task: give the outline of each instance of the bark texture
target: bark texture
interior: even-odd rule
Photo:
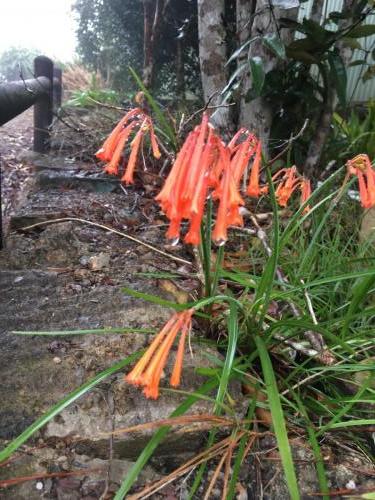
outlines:
[[[168,3],[168,0],[142,0],[144,9],[144,53],[143,76],[143,81],[146,87],[152,88],[154,81],[155,73],[154,56],[155,48],[160,31],[160,30],[165,8]]]
[[[272,119],[273,111],[270,105],[261,97],[248,101],[246,99],[246,95],[252,86],[252,81],[250,73],[246,73],[242,83],[242,97],[240,105],[239,125],[244,126],[255,132],[262,141],[265,146],[264,153],[267,154],[267,147]],[[267,34],[278,34],[286,46],[292,39],[292,32],[287,29],[279,30],[278,25],[278,21],[281,17],[293,19],[297,18],[298,8],[286,9],[273,7],[271,10],[269,0],[257,0],[251,32],[251,38],[257,36],[261,37]],[[266,73],[274,69],[280,64],[280,60],[264,46],[260,38],[251,43],[248,53],[248,58],[259,57],[263,60],[264,69]]]
[[[245,43],[250,38],[251,34],[252,25],[254,17],[254,13],[256,5],[256,0],[236,0],[236,31],[238,46],[239,47]],[[246,57],[246,51],[243,51],[242,59]]]
[[[223,23],[224,15],[224,0],[198,0],[198,21],[199,43],[199,53],[203,94],[206,102],[210,100],[210,105],[220,105],[222,101],[221,91],[223,90],[227,82],[225,67],[227,59],[227,54],[225,36],[225,31]],[[229,112],[227,107],[217,108],[211,117],[211,121],[220,131],[225,131],[229,125]]]

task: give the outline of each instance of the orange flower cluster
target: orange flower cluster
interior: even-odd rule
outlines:
[[[149,132],[152,150],[154,158],[160,158],[160,153],[151,118],[139,108],[134,108],[127,113],[119,122],[105,141],[102,147],[96,152],[95,156],[99,159],[107,163],[104,169],[107,174],[118,175],[120,162],[122,157],[123,151],[134,129],[138,126],[138,129],[131,144],[131,150],[128,162],[124,173],[121,179],[122,182],[129,184],[134,183],[134,172],[141,143],[146,132]]]
[[[359,154],[347,162],[348,173],[352,175],[356,175],[358,179],[360,198],[362,207],[366,209],[371,208],[375,206],[375,171],[367,154]]]
[[[301,192],[301,206],[311,196],[311,185],[310,180],[298,174],[296,166],[292,166],[292,167],[279,170],[271,179],[274,181],[281,177],[280,181],[276,189],[275,193],[277,201],[281,207],[286,207],[289,200],[295,190],[299,188]],[[309,206],[306,206],[304,210],[305,213],[309,211]]]
[[[174,342],[179,332],[181,332],[175,363],[171,376],[170,383],[173,387],[177,387],[180,383],[185,345],[186,337],[191,328],[192,315],[195,309],[191,309],[174,314],[156,336],[145,353],[129,374],[125,376],[125,380],[131,384],[138,386],[143,386],[143,392],[147,398],[157,399],[159,395],[159,383],[171,349]]]
[[[200,228],[206,201],[212,189],[212,198],[219,201],[216,224],[213,233],[213,238],[216,243],[221,244],[227,240],[227,229],[229,225],[239,225],[243,223],[239,208],[244,202],[239,191],[240,181],[245,171],[251,157],[254,157],[252,173],[249,184],[248,193],[253,196],[258,196],[263,192],[259,185],[259,173],[261,158],[261,146],[259,141],[245,129],[241,129],[226,146],[208,121],[208,115],[204,113],[201,124],[190,133],[177,156],[175,161],[162,189],[156,198],[164,212],[170,221],[167,237],[174,240],[178,240],[180,236],[180,228],[182,220],[189,220],[190,227],[183,241],[197,246],[200,242]]]

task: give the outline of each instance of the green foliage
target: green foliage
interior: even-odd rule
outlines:
[[[333,89],[338,98],[341,110],[345,111],[349,103],[347,92],[347,66],[341,55],[340,43],[363,51],[363,57],[354,63],[363,67],[362,76],[363,80],[372,78],[375,73],[373,67],[368,61],[370,54],[362,49],[359,40],[375,34],[375,26],[369,23],[368,19],[373,10],[365,1],[356,2],[354,9],[342,12],[332,12],[320,23],[305,18],[300,22],[286,18],[281,18],[279,28],[286,28],[294,31],[298,36],[285,46],[278,33],[259,35],[248,40],[234,52],[227,62],[233,65],[254,42],[261,43],[279,59],[279,64],[268,71],[264,60],[258,56],[249,56],[248,65],[240,64],[234,70],[224,91],[227,97],[238,92],[240,82],[246,72],[250,72],[252,87],[246,91],[246,100],[252,100],[260,96],[269,103],[274,111],[271,133],[271,139],[277,144],[288,139],[292,131],[300,130],[305,120],[309,118],[309,126],[304,135],[295,145],[291,161],[303,165],[311,136],[314,132],[314,127],[322,111],[328,105],[329,95]]]
[[[40,54],[36,49],[32,49],[21,47],[12,47],[4,51],[0,56],[0,83],[2,80],[9,81],[18,80],[22,78],[26,79],[33,77],[33,62],[35,57]]]
[[[78,16],[78,51],[84,63],[95,71],[100,71],[106,82],[107,86],[122,90],[128,90],[133,87],[133,83],[128,74],[128,66],[133,67],[140,75],[143,64],[143,2],[128,0],[75,0],[74,9]],[[198,62],[198,45],[196,9],[194,3],[187,0],[174,0],[169,2],[161,17],[162,26],[158,35],[154,56],[156,69],[156,88],[161,89],[164,96],[170,96],[176,89],[176,76],[177,38],[182,44],[187,88],[196,91],[199,71]]]
[[[372,160],[375,156],[375,101],[368,102],[364,110],[358,109],[354,109],[348,114],[346,118],[335,112],[333,119],[333,129],[326,147],[325,156],[328,159],[335,158],[344,160],[352,157],[358,154],[367,153]]]
[[[120,100],[120,94],[114,90],[106,89],[90,89],[86,90],[79,90],[73,91],[71,97],[64,105],[78,107],[87,107],[96,106],[99,102],[101,103],[114,105],[119,104]]]

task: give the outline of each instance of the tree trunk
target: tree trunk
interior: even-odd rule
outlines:
[[[292,19],[296,19],[299,8],[290,8],[286,9],[277,7],[270,8],[270,4],[269,0],[257,0],[253,23],[250,38],[260,36],[249,45],[248,58],[259,57],[262,59],[265,74],[280,65],[280,60],[263,45],[262,40],[263,35],[277,34],[281,38],[282,42],[286,45],[292,40],[293,32],[284,28],[282,32],[278,32],[278,20],[282,17]],[[242,84],[242,96],[240,108],[239,125],[246,127],[255,133],[261,140],[264,146],[264,153],[267,157],[269,135],[272,122],[273,111],[269,103],[261,97],[246,101],[246,95],[252,86],[252,79],[249,71],[244,77]]]
[[[253,21],[254,17],[254,13],[256,4],[256,0],[236,0],[236,31],[238,47],[244,44],[250,38]],[[246,51],[242,51],[242,58],[246,57]]]
[[[176,42],[177,43],[176,54],[176,93],[179,103],[183,105],[185,101],[185,73],[184,69],[183,50],[182,41],[179,37]]]
[[[168,0],[164,6],[164,0],[142,0],[144,8],[144,54],[143,77],[143,81],[146,87],[152,88],[154,83],[155,77],[154,61],[155,57],[155,49],[165,11],[168,2]]]
[[[154,13],[154,0],[143,0],[144,14],[144,53],[143,76],[143,82],[146,87],[151,87],[152,82],[153,78],[153,54],[152,33],[152,29]]]
[[[223,23],[224,15],[224,0],[198,0],[198,21],[199,43],[199,52],[201,75],[204,98],[206,102],[210,101],[210,105],[220,105],[222,102],[221,92],[227,84],[225,66],[227,59],[227,54],[225,36],[225,31]],[[225,133],[229,126],[229,112],[228,107],[220,107],[211,115],[211,123],[221,131]]]

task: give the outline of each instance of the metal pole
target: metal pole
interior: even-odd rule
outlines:
[[[55,112],[61,107],[62,97],[62,72],[61,68],[55,67],[53,69],[53,108]]]
[[[1,162],[1,157],[0,159],[0,250],[3,249],[3,234],[2,215],[2,181]]]
[[[50,128],[52,124],[53,114],[53,62],[48,58],[44,56],[39,56],[34,59],[34,70],[36,78],[43,76],[48,78],[51,84],[45,89],[45,93],[37,100],[34,106],[34,146],[33,148],[35,152],[46,153],[50,147]]]

